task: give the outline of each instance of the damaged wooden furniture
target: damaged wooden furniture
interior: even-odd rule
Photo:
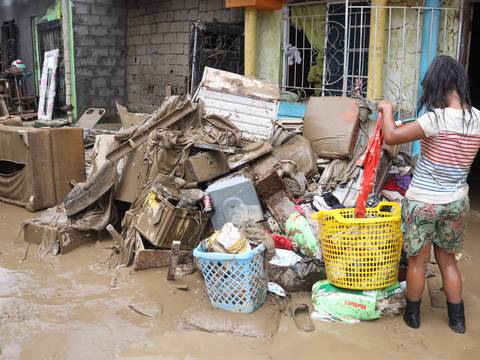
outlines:
[[[71,179],[77,182],[85,180],[85,166],[82,130],[73,128],[41,129],[22,127],[0,126],[0,199],[12,203],[23,206],[30,211],[35,211],[47,208],[63,202],[64,198],[71,190]]]

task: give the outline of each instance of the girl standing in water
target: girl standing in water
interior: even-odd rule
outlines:
[[[480,111],[472,107],[470,100],[467,75],[462,66],[452,58],[447,56],[438,56],[433,61],[422,82],[422,95],[420,101],[420,108],[425,108],[427,112],[415,121],[399,127],[395,125],[392,106],[389,102],[381,102],[378,108],[382,115],[382,129],[385,142],[392,145],[402,144],[421,139],[421,154],[414,171],[412,181],[402,205],[402,228],[404,235],[404,248],[408,256],[407,287],[406,309],[403,317],[406,324],[414,329],[420,327],[420,305],[425,283],[426,265],[430,258],[432,243],[436,260],[441,272],[444,290],[446,295],[450,328],[456,333],[464,333],[466,329],[465,325],[464,304],[462,298],[462,279],[454,256],[461,251],[466,221],[469,213],[469,203],[467,178],[472,163],[480,146]]]

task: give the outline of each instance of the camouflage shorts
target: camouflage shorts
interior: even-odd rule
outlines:
[[[466,197],[448,204],[435,205],[411,200],[404,198],[402,206],[402,229],[404,236],[404,249],[408,256],[416,256],[425,244],[431,242],[448,252],[453,253],[457,253],[461,251],[465,227],[469,212],[469,199],[467,195]]]

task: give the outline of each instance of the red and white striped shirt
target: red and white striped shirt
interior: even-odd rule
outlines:
[[[480,111],[472,107],[472,112],[449,108],[445,108],[426,113],[417,119],[427,138],[421,141],[421,154],[416,166],[411,184],[406,196],[410,199],[432,204],[444,204],[459,200],[468,195],[467,177],[480,145]]]

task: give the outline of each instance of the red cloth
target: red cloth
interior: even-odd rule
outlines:
[[[285,236],[277,234],[272,234],[272,237],[274,241],[275,245],[276,248],[281,249],[292,250],[295,248],[291,239]]]
[[[395,178],[391,177],[389,177],[386,181],[384,185],[384,190],[388,190],[395,191],[399,192],[402,196],[405,196],[406,192],[406,190],[399,186],[396,181]]]
[[[366,210],[366,203],[374,185],[376,178],[376,172],[380,158],[383,141],[383,136],[381,128],[381,112],[378,115],[378,120],[376,130],[374,136],[370,138],[366,152],[363,164],[364,171],[360,189],[357,199],[355,213],[355,217],[364,219]]]

